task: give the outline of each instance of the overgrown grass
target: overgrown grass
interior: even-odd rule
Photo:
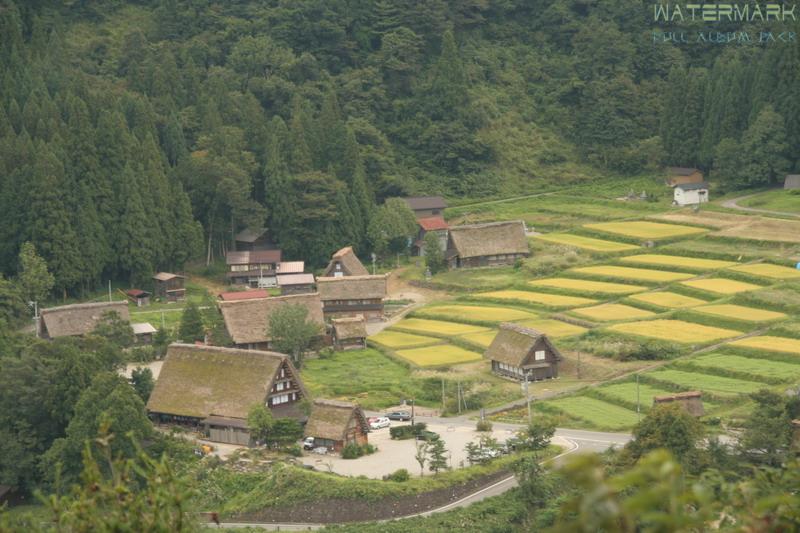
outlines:
[[[779,190],[764,192],[742,200],[737,203],[741,206],[776,211],[791,212],[800,214],[800,195],[797,191]]]

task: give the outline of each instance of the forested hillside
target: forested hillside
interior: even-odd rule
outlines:
[[[20,245],[31,240],[54,274],[58,291],[75,293],[108,277],[141,281],[157,269],[179,269],[188,258],[218,256],[230,243],[233,233],[247,226],[269,226],[288,258],[303,258],[316,265],[340,245],[355,244],[360,254],[380,248],[375,205],[388,197],[412,193],[442,193],[452,198],[500,196],[604,177],[651,172],[663,164],[700,166],[733,187],[768,183],[798,164],[800,141],[800,49],[799,44],[678,46],[652,43],[652,14],[648,3],[627,1],[431,0],[291,0],[210,2],[206,0],[32,0],[0,1],[0,265],[7,275],[15,274]]]

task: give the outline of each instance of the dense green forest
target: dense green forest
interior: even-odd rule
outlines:
[[[230,244],[233,233],[245,227],[268,226],[288,257],[319,265],[337,247],[353,243],[361,254],[382,248],[376,205],[389,197],[412,193],[441,193],[456,199],[517,194],[599,178],[652,172],[664,164],[701,167],[730,188],[772,183],[800,162],[800,44],[775,43],[768,46],[682,46],[652,43],[652,12],[646,1],[538,0],[289,0],[211,2],[207,0],[1,0],[0,17],[0,271],[14,276],[22,244],[30,240],[49,265],[57,294],[76,293],[110,277],[140,282],[157,269],[179,269],[189,257],[217,258]]]

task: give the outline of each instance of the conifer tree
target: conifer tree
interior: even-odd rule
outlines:
[[[178,332],[180,340],[186,343],[192,343],[196,341],[203,341],[205,337],[205,329],[202,314],[196,303],[190,300],[183,311]]]
[[[23,297],[28,301],[34,301],[43,303],[52,289],[55,283],[54,277],[48,270],[45,260],[37,254],[34,243],[27,242],[22,245],[19,256],[19,270],[18,283]]]
[[[305,123],[307,122],[305,106],[300,97],[295,97],[293,101],[292,110],[292,114],[289,126],[289,167],[292,174],[298,174],[312,170],[313,166],[312,155],[307,141],[308,139]]]
[[[130,166],[126,166],[121,176],[119,231],[114,242],[120,273],[128,276],[132,284],[137,284],[149,278],[154,268],[153,249],[148,237],[147,219],[140,190],[141,186],[137,174],[141,173],[141,169],[133,170]]]

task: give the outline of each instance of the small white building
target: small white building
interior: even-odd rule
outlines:
[[[678,206],[695,205],[707,202],[709,201],[709,191],[708,184],[704,182],[702,183],[690,183],[680,184],[674,187],[674,199],[673,203]]]

